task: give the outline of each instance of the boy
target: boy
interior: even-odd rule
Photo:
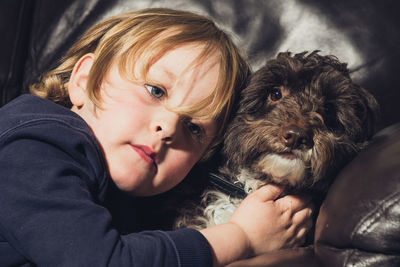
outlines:
[[[166,9],[147,9],[114,17],[95,25],[69,50],[60,66],[44,76],[41,82],[32,86],[31,91],[42,98],[26,94],[1,109],[0,134],[0,242],[0,266],[198,266],[225,265],[236,260],[269,251],[301,244],[311,221],[309,208],[305,200],[291,196],[277,199],[282,189],[267,185],[249,196],[237,210],[229,223],[204,230],[185,229],[171,232],[151,231],[121,235],[113,228],[110,214],[103,204],[111,183],[134,196],[148,196],[167,191],[182,180],[197,161],[207,158],[217,144],[229,118],[236,93],[246,82],[249,72],[248,66],[228,37],[208,19],[191,13]]]

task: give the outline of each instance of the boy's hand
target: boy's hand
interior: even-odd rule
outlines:
[[[211,247],[214,258],[214,266],[223,266],[237,260],[242,259],[278,249],[298,246],[304,243],[306,231],[312,227],[312,205],[309,199],[296,196],[286,196],[282,198],[278,198],[282,192],[281,188],[271,185],[265,185],[248,196],[246,198],[235,211],[228,223],[222,224],[201,230],[201,232],[207,239]]]
[[[271,185],[266,185],[252,193],[247,197],[235,211],[229,223],[235,224],[246,237],[249,248],[249,255],[256,255],[270,251],[302,245],[305,240],[306,232],[312,227],[312,206],[310,198],[295,196],[286,196],[278,199],[283,190],[279,187]]]

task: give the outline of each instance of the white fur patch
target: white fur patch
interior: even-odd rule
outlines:
[[[208,204],[204,211],[204,215],[207,219],[207,223],[206,227],[217,225],[223,223],[228,222],[233,213],[235,209],[239,204],[243,200],[239,199],[233,198],[222,192],[212,190],[207,192],[204,196],[203,200],[212,199],[215,200]]]
[[[287,182],[292,185],[295,185],[304,178],[305,174],[305,170],[306,168],[304,163],[300,158],[291,159],[283,157],[277,154],[268,154],[262,158],[257,164],[260,167],[262,172],[269,174],[273,180],[279,183],[283,182]]]
[[[236,207],[235,206],[233,203],[226,203],[223,205],[217,206],[213,214],[213,218],[215,225],[217,225],[228,222],[232,215]]]
[[[243,186],[244,191],[248,194],[256,190],[260,187],[265,184],[265,182],[260,180],[255,173],[247,169],[242,169],[237,179]]]

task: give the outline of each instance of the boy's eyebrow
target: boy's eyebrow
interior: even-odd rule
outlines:
[[[176,80],[176,76],[175,73],[171,72],[171,71],[164,67],[163,66],[162,70],[168,77],[170,81],[174,81]]]
[[[151,81],[158,83],[162,81],[160,81],[160,76],[158,75],[164,76],[164,73],[167,77],[165,80],[163,77],[162,86],[165,87],[166,87],[166,89],[170,88],[175,80],[177,79],[176,74],[169,70],[165,67],[161,67],[163,68],[160,68],[157,74],[153,74],[153,75],[150,73],[147,74]]]

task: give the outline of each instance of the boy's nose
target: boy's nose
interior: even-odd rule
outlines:
[[[174,139],[176,135],[177,130],[179,126],[180,117],[179,115],[172,112],[168,112],[161,116],[160,116],[156,123],[155,123],[153,128],[156,134],[160,136],[161,140],[165,142],[172,142]]]

